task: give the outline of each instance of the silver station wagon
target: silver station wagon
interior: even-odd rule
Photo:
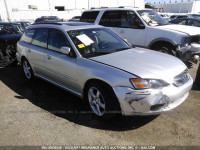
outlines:
[[[92,114],[98,118],[108,118],[119,112],[123,115],[153,115],[168,111],[178,106],[188,97],[193,81],[184,63],[177,58],[167,54],[140,48],[134,48],[128,43],[111,30],[101,26],[77,22],[59,23],[37,24],[29,26],[18,43],[16,56],[23,69],[25,76],[28,80],[32,80],[34,77],[38,77],[67,90],[83,99]]]

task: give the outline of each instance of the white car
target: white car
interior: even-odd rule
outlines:
[[[83,12],[80,21],[93,23],[105,26],[110,28],[123,38],[128,40],[128,42],[134,45],[139,47],[143,47],[159,51],[173,55],[177,56],[184,61],[197,60],[200,53],[200,28],[180,25],[169,24],[167,20],[163,18],[154,11],[149,9],[122,8],[103,8],[101,9],[93,9]]]

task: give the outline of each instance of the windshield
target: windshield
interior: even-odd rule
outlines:
[[[14,34],[15,34],[19,33],[15,30],[17,29],[13,29],[15,28],[10,24],[0,24],[0,35]]]
[[[108,54],[111,53],[128,49],[130,48],[129,44],[124,41],[113,32],[111,30],[103,28],[92,28],[94,29],[90,29],[74,30],[68,31],[68,33],[74,44],[77,48],[80,53],[83,57],[91,57]]]
[[[23,33],[24,31],[24,30],[21,26],[20,24],[13,24],[13,27],[15,31],[19,33]]]
[[[169,23],[167,19],[164,18],[154,11],[152,10],[141,10],[137,12],[139,13],[139,14],[148,25],[150,26],[165,25]]]

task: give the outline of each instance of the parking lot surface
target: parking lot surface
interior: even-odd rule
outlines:
[[[8,67],[6,68],[0,68],[0,146],[31,146],[54,145],[144,145],[167,146],[200,146],[200,98],[200,87],[193,87],[187,100],[177,108],[170,112],[157,116],[140,117],[136,116],[130,117],[117,117],[107,121],[102,121],[94,119],[88,114],[83,112],[83,105],[80,99],[65,91],[40,79],[37,79],[32,82],[27,81],[24,77],[20,67]],[[195,81],[196,71],[199,65],[193,65],[190,72]]]

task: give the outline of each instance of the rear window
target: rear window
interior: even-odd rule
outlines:
[[[94,23],[99,13],[99,11],[93,11],[91,12],[83,12],[82,17],[81,15],[80,21],[83,22]]]
[[[32,40],[36,30],[34,29],[28,29],[30,30],[26,30],[26,31],[22,36],[20,41],[25,41],[23,42],[31,43]]]

